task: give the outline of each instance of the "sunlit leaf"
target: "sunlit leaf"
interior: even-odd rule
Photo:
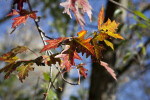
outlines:
[[[113,44],[109,41],[108,40],[104,40],[104,41],[106,44],[106,45],[111,47],[113,51],[114,49]]]
[[[82,31],[78,32],[78,34],[79,36],[73,39],[75,42],[75,44],[79,51],[83,53],[81,54],[86,53],[88,57],[90,55],[94,56],[95,55],[93,47],[95,47],[90,44],[91,38],[85,39],[84,38],[85,35],[87,31],[83,30],[85,31]]]

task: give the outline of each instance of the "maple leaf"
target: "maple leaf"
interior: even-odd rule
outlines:
[[[8,64],[1,69],[0,68],[0,73],[5,72],[6,73],[4,77],[5,79],[9,78],[9,77],[12,72],[17,70],[18,72],[18,76],[20,81],[23,82],[24,79],[28,76],[28,72],[31,71],[33,71],[34,68],[30,67],[34,64],[32,63],[36,63],[39,67],[39,65],[42,65],[43,58],[41,61],[41,57],[42,56],[38,57],[37,58],[33,60],[17,61],[9,62],[9,64]]]
[[[9,52],[5,54],[4,54],[0,57],[0,61],[11,62],[13,62],[17,60],[18,59],[17,56],[11,56],[11,53]]]
[[[105,50],[104,46],[103,45],[99,45],[97,42],[97,39],[92,39],[92,44],[93,44],[96,57],[96,58],[98,61],[99,62],[102,57],[102,51]]]
[[[9,52],[4,54],[0,57],[0,61],[11,62],[13,62],[17,60],[18,59],[16,55],[23,52],[28,50],[28,48],[24,46],[16,46],[18,47],[14,48]]]
[[[21,11],[23,7],[23,2],[26,2],[28,0],[15,0],[13,4],[13,5],[17,4],[17,9]]]
[[[104,23],[101,27],[102,32],[104,32],[110,36],[115,38],[118,39],[124,39],[121,35],[116,33],[116,29],[119,29],[117,28],[119,24],[120,23],[117,24],[114,20],[112,23],[110,19],[108,19],[106,23]]]
[[[8,79],[10,74],[14,71],[15,71],[17,67],[18,67],[23,63],[21,62],[14,62],[10,63],[1,69],[0,70],[0,74],[2,72],[6,72],[5,76],[3,77],[6,79]]]
[[[30,66],[33,65],[33,62],[27,62],[25,63],[21,66],[17,68],[19,80],[20,80],[22,83],[24,79],[28,76],[28,72],[31,71],[35,70],[34,69],[34,68]]]
[[[92,8],[87,0],[65,0],[67,1],[59,4],[65,8],[65,9],[63,13],[67,13],[70,17],[71,19],[72,17],[69,10],[71,10],[74,14],[77,21],[81,26],[83,30],[83,27],[85,23],[84,16],[83,18],[83,13],[86,12],[90,19],[91,22],[92,14],[92,10],[91,12]]]
[[[90,44],[91,38],[85,39],[84,38],[85,35],[87,31],[83,30],[77,33],[79,36],[74,38],[73,39],[75,44],[74,44],[81,53],[82,51],[82,56],[84,52],[85,53],[87,54],[87,58],[89,55],[95,56],[94,50],[93,47],[95,47]]]
[[[54,49],[60,46],[63,41],[69,38],[67,37],[60,37],[60,38],[48,40],[46,40],[44,41],[49,43],[49,44],[44,46],[44,47],[40,52],[40,53],[47,50]]]
[[[21,11],[13,10],[14,11],[9,14],[6,16],[19,15],[19,14],[21,15],[11,20],[15,20],[14,21],[12,24],[12,28],[16,28],[14,27],[18,26],[23,23],[25,24],[26,20],[30,17],[30,18],[34,19],[38,18],[37,17],[35,13],[38,11],[34,11],[30,12],[26,10],[22,9]]]
[[[17,46],[17,47],[12,49],[10,52],[11,52],[15,55],[20,54],[18,53],[26,52],[28,49],[28,47],[24,46]]]
[[[71,51],[73,52],[73,56],[72,54],[71,56],[70,53],[68,53],[67,49],[68,51],[70,47],[70,45],[66,45],[65,48],[61,53],[61,54],[56,55],[55,58],[63,58],[63,63],[62,61],[61,67],[63,68],[64,65],[66,69],[66,71],[70,71],[72,65],[75,65],[74,59],[76,59],[83,60],[81,58],[76,51]],[[68,59],[70,58],[70,56],[72,57],[72,59]],[[67,52],[66,52],[66,51],[67,51]]]
[[[11,19],[15,21],[11,24],[13,24],[12,27],[12,28],[16,28],[14,27],[18,26],[23,23],[25,24],[25,23],[29,16],[28,15],[24,16],[20,16],[13,19]]]
[[[89,71],[82,66],[86,64],[80,64],[78,65],[77,66],[77,70],[78,68],[80,73],[85,79],[87,77],[87,73],[85,73],[85,71]]]
[[[109,18],[106,23],[102,23],[104,22],[104,13],[103,4],[102,7],[98,17],[98,29],[100,32],[98,35],[100,39],[104,34],[108,34],[106,35],[113,37],[117,39],[117,38],[120,39],[124,39],[120,34],[116,34],[116,29],[119,29],[117,28],[119,24],[120,23],[117,23],[114,21],[111,22],[111,20]],[[103,38],[102,40],[104,40]]]
[[[102,61],[100,61],[100,65],[102,65],[109,73],[116,81],[117,79],[113,69],[110,68],[108,64]]]
[[[102,32],[101,32],[94,38],[99,41],[103,41],[110,38],[110,36],[107,36],[109,35]]]
[[[98,36],[96,31],[94,34],[94,36],[92,40],[93,40],[95,41],[94,48],[96,52],[94,53],[96,53],[96,58],[100,59],[98,58],[101,58],[97,56],[101,56],[97,53],[97,51],[98,53],[98,49],[101,49],[100,52],[101,50],[102,52],[102,48],[100,48],[96,42],[100,41],[104,41],[104,42],[106,45],[111,47],[113,51],[114,49],[113,44],[109,41],[107,40],[110,39],[111,39],[111,37],[118,39],[124,39],[121,35],[116,33],[116,29],[118,29],[118,27],[119,23],[117,23],[114,21],[111,22],[111,21],[109,18],[105,24],[104,21],[104,13],[103,4],[102,7],[98,17]]]

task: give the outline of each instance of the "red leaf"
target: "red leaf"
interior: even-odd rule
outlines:
[[[34,11],[30,13],[30,18],[36,19],[37,17],[35,13],[38,11]]]
[[[63,41],[69,38],[67,37],[60,37],[60,38],[49,40],[44,40],[50,44],[44,46],[44,47],[40,52],[40,53],[44,51],[49,50],[54,48],[54,49],[58,47],[59,47],[62,42]]]
[[[86,64],[80,64],[76,66],[78,67],[76,68],[78,68],[81,75],[85,78],[87,77],[87,73],[85,73],[85,71],[89,71],[82,66]]]
[[[110,74],[116,81],[117,79],[113,69],[110,68],[108,64],[102,61],[100,61],[100,63]]]
[[[81,58],[76,51],[73,51],[73,55],[68,54],[70,53],[67,54],[66,52],[70,47],[70,45],[66,45],[65,48],[61,53],[62,54],[60,54],[54,57],[57,58],[63,58],[63,62],[62,62],[61,66],[65,66],[66,70],[66,71],[70,71],[72,65],[75,65],[74,59],[76,59],[83,60]],[[70,58],[71,55],[72,57],[72,59],[68,59]]]
[[[67,13],[72,19],[72,17],[69,10],[73,10],[72,11],[74,14],[77,21],[78,23],[79,21],[80,26],[81,24],[82,30],[85,23],[84,17],[83,16],[84,14],[82,13],[86,12],[88,15],[90,19],[91,22],[92,11],[91,13],[92,8],[87,0],[65,0],[67,1],[59,4],[65,8],[65,9],[63,13]]]
[[[15,20],[14,21],[12,24],[12,28],[16,28],[15,27],[20,25],[21,24],[26,22],[26,21],[29,17],[35,19],[36,19],[36,14],[35,14],[37,11],[30,12],[26,10],[22,9],[21,11],[13,10],[14,11],[9,14],[6,16],[16,15],[20,14],[21,15],[11,20]]]
[[[15,21],[12,23],[12,28],[15,28],[15,26],[19,26],[20,24],[25,23],[27,19],[29,16],[28,15],[24,16],[20,16],[13,19],[11,19]]]
[[[14,11],[9,14],[6,16],[18,15],[19,15],[19,12],[17,10],[13,9],[13,10]]]

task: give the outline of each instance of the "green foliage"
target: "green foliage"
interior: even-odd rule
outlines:
[[[50,89],[48,93],[47,100],[59,100],[57,96],[56,92],[51,89]]]

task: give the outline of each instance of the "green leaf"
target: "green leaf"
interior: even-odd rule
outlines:
[[[43,73],[44,79],[47,81],[49,81],[50,78],[48,73]]]
[[[50,89],[47,96],[47,100],[58,100],[58,98],[56,92],[55,92],[51,89]]]
[[[144,14],[139,11],[134,11],[135,15],[136,14],[140,17],[146,20],[147,22],[149,20]]]
[[[143,45],[142,50],[142,52],[145,57],[146,54],[146,49]]]
[[[148,27],[146,25],[142,23],[138,23],[137,26],[144,28]]]
[[[123,63],[124,63],[131,57],[132,53],[130,52],[126,53],[126,54],[123,59]]]

